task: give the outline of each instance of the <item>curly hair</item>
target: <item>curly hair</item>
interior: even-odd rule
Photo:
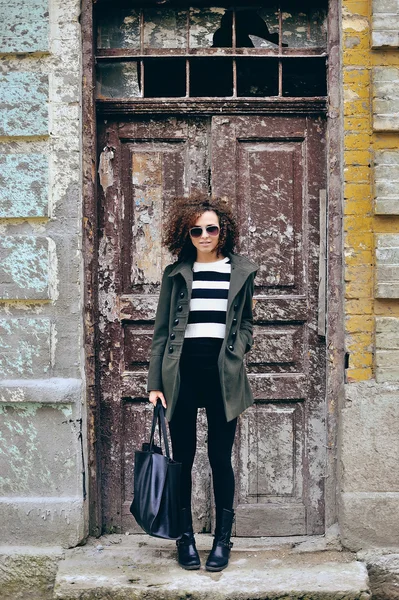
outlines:
[[[236,221],[226,201],[221,198],[215,197],[211,197],[205,194],[195,193],[188,197],[177,197],[173,199],[165,230],[163,242],[170,252],[177,257],[179,261],[184,260],[195,260],[196,256],[196,250],[191,241],[189,233],[189,229],[194,225],[197,218],[205,212],[212,211],[217,214],[219,221],[220,231],[218,243],[216,250],[218,255],[233,252],[238,240],[238,229]]]

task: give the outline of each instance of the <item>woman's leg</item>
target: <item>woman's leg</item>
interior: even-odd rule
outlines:
[[[191,503],[191,493],[192,483],[191,474],[196,448],[196,431],[197,407],[191,386],[191,380],[183,369],[183,374],[179,396],[172,420],[169,425],[172,443],[173,455],[174,460],[182,463],[181,476],[181,536],[177,541],[178,563],[185,569],[192,570],[200,568],[200,559],[196,548],[192,524]]]
[[[221,394],[219,381],[217,376],[217,382],[215,382],[215,392],[207,403],[206,408],[208,424],[208,455],[212,471],[214,492],[216,508],[217,512],[223,509],[232,510],[233,505],[235,485],[234,474],[231,461],[232,451],[236,431],[237,419],[227,422],[226,418]]]
[[[182,377],[179,396],[172,419],[169,424],[172,446],[174,460],[182,463],[181,476],[181,507],[191,509],[191,500],[192,480],[191,473],[196,451],[196,436],[197,406],[188,382],[189,377],[183,372]]]
[[[220,385],[215,384],[213,389],[218,390],[218,394],[214,394],[207,406],[208,430],[208,454],[212,471],[216,510],[216,524],[214,542],[206,563],[206,570],[211,571],[220,571],[227,567],[232,546],[230,539],[234,517],[233,505],[235,484],[231,458],[237,422],[237,418],[227,423],[220,391]],[[218,378],[216,383],[220,384]]]

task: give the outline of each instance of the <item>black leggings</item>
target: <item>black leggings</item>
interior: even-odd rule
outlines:
[[[181,493],[181,507],[186,508],[191,507],[191,496],[192,484],[191,473],[196,450],[196,433],[197,409],[201,406],[205,406],[208,424],[208,455],[212,472],[215,501],[217,511],[224,508],[232,510],[233,505],[235,481],[231,461],[231,457],[237,422],[237,418],[227,423],[221,394],[218,370],[216,365],[199,365],[196,359],[187,360],[183,357],[180,368],[181,378],[180,391],[176,407],[171,421],[169,425],[172,443],[174,461],[182,462]]]

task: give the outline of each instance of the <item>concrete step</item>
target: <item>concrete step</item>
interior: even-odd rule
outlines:
[[[177,565],[175,543],[137,535],[131,536],[105,536],[99,540],[89,540],[87,546],[66,551],[64,560],[60,562],[54,590],[54,600],[175,600],[179,599],[206,600],[369,600],[371,596],[369,589],[367,571],[364,563],[357,561],[353,554],[323,547],[323,541],[317,538],[312,541],[308,538],[292,542],[293,538],[271,540],[234,538],[229,568],[219,573],[208,573],[203,567],[197,571],[185,571]],[[203,566],[212,543],[212,537],[208,535],[196,535],[197,543]]]

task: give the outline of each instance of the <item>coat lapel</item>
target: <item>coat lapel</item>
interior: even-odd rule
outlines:
[[[258,267],[246,259],[238,255],[231,254],[229,257],[231,261],[232,268],[231,273],[231,278],[228,297],[227,314],[229,313],[232,303],[244,284],[250,274],[256,271]]]
[[[173,277],[177,275],[177,274],[181,274],[185,280],[187,288],[188,294],[188,298],[191,298],[192,286],[193,278],[192,263],[186,262],[177,262],[175,266],[169,274],[169,277]]]

